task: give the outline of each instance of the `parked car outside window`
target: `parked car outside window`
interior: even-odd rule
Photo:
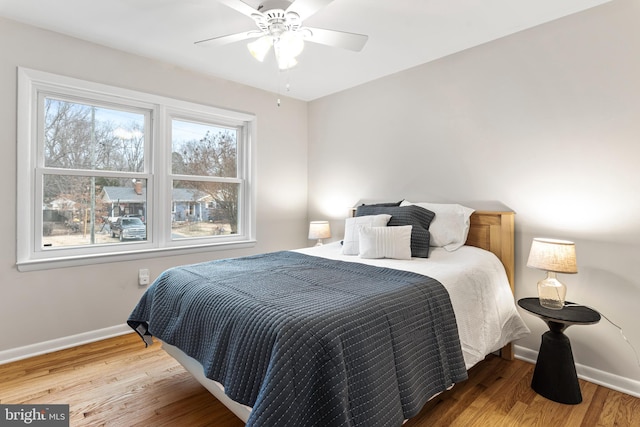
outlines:
[[[146,240],[146,226],[139,217],[128,216],[126,217],[119,217],[111,226],[111,233],[113,238],[118,237],[121,241],[133,239]]]

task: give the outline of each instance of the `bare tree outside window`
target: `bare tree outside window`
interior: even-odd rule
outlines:
[[[111,109],[47,98],[44,105],[45,113],[44,146],[45,150],[45,166],[55,168],[136,172],[142,172],[144,163],[144,114]]]

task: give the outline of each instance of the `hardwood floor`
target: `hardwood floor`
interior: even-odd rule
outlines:
[[[0,366],[0,404],[70,404],[70,425],[74,427],[87,426],[147,427],[154,426],[194,427],[199,426],[235,427],[244,425],[196,381],[172,358],[165,353],[157,343],[146,349],[135,333]],[[494,357],[490,357],[471,370],[469,379],[430,401],[419,415],[406,423],[404,427],[449,426],[589,426],[629,426],[640,427],[640,399],[580,380],[584,402],[578,405],[564,405],[552,402],[536,394],[529,386],[534,365],[518,360],[511,362]]]

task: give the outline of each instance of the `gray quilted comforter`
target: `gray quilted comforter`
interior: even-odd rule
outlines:
[[[221,383],[230,398],[253,408],[246,426],[319,426],[400,426],[404,420],[417,414],[430,397],[467,377],[453,312],[446,289],[434,279],[413,273],[310,256],[293,252],[284,251],[268,254],[189,265],[167,270],[148,289],[130,316],[128,323],[148,342],[151,335],[179,348],[203,365],[206,376]]]

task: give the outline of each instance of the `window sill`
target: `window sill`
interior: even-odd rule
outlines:
[[[212,251],[231,250],[249,248],[255,246],[256,240],[245,240],[247,241],[219,243],[178,247],[158,248],[107,254],[84,255],[78,256],[59,258],[49,258],[33,260],[21,261],[17,263],[17,269],[21,272],[36,271],[108,263],[130,261],[170,256],[175,256]]]

